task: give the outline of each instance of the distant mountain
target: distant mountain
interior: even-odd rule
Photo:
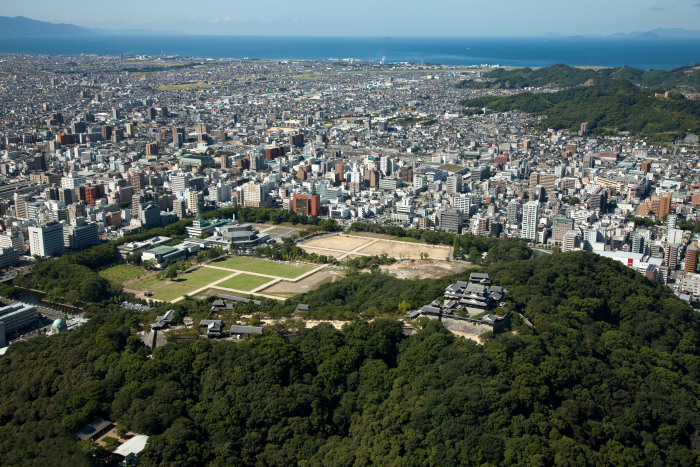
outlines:
[[[127,29],[113,30],[97,28],[91,28],[89,29],[92,33],[100,35],[120,36],[125,35],[137,35],[141,36],[150,35],[152,36],[157,35],[161,36],[174,35],[184,35],[184,33],[180,31],[170,30],[158,30],[136,29]]]
[[[616,33],[605,37],[612,38],[636,38],[647,39],[668,38],[672,39],[691,38],[700,38],[700,30],[692,30],[677,28],[658,28],[650,31],[635,31],[628,33]]]
[[[47,36],[70,35],[93,35],[94,33],[88,29],[73,25],[62,23],[60,24],[40,21],[20,16],[14,17],[0,16],[0,36]]]
[[[598,38],[621,39],[631,39],[635,38],[646,39],[671,39],[696,38],[700,39],[700,30],[692,30],[677,28],[659,28],[649,31],[643,31],[621,32],[605,35],[588,34],[574,35],[569,36],[554,32],[550,32],[543,35],[544,38]]]

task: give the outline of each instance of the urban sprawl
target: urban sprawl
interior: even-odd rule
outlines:
[[[464,113],[460,101],[488,93],[508,94],[523,91],[459,89],[454,85],[463,80],[488,80],[488,66],[468,67],[341,60],[313,61],[274,61],[164,57],[36,56],[0,55],[0,228],[0,267],[7,268],[81,249],[190,217],[198,217],[189,232],[192,239],[202,238],[201,212],[230,206],[265,207],[333,219],[344,228],[359,221],[486,236],[519,238],[529,242],[538,254],[583,249],[617,260],[652,279],[669,285],[683,299],[693,304],[700,296],[697,237],[693,230],[700,204],[700,178],[697,136],[674,144],[654,145],[631,135],[590,136],[584,121],[577,132],[536,130],[537,118],[522,113]],[[244,246],[276,241],[233,221],[221,224],[212,241],[193,245],[230,247],[242,239]],[[166,247],[156,237],[145,251],[160,269],[188,254],[188,244],[181,248]]]

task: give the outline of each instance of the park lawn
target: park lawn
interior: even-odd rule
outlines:
[[[231,274],[226,271],[209,268],[198,268],[196,270],[179,275],[174,281],[166,280],[161,280],[153,277],[131,284],[129,288],[142,291],[150,291],[154,293],[154,298],[160,300],[169,301],[181,296],[186,295],[213,282],[221,279]]]
[[[125,264],[120,264],[103,270],[99,272],[99,275],[107,280],[114,285],[120,287],[127,281],[146,275],[149,272],[140,266]]]
[[[151,291],[155,288],[161,286],[164,282],[158,276],[158,274],[155,274],[146,278],[132,283],[128,285],[127,289],[139,291]]]
[[[234,256],[226,259],[210,263],[215,266],[240,271],[251,272],[292,279],[300,276],[314,269],[314,267],[300,264],[290,264],[250,257],[240,256]]]
[[[228,288],[243,291],[249,291],[254,289],[271,281],[272,279],[265,277],[246,274],[240,274],[232,278],[218,284],[217,287]]]
[[[179,275],[175,281],[167,281],[164,286],[155,291],[155,298],[161,300],[169,301],[203,287],[215,281],[222,279],[230,274],[225,271],[208,268],[199,268],[194,271]]]

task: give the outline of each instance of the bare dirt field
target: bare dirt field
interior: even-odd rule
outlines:
[[[342,272],[329,269],[325,269],[308,276],[297,282],[282,281],[278,282],[267,288],[260,291],[261,293],[278,296],[283,298],[287,298],[297,294],[304,293],[314,289],[325,283],[334,282],[344,276]]]
[[[373,255],[380,255],[385,253],[390,257],[398,259],[419,259],[422,253],[427,253],[429,258],[443,260],[451,256],[451,248],[444,246],[436,246],[417,243],[400,242],[387,240],[378,240],[377,242],[359,250],[358,253]]]
[[[456,274],[471,268],[473,266],[464,262],[453,262],[430,260],[417,260],[413,261],[403,261],[388,265],[379,266],[382,271],[386,271],[397,278],[408,279],[436,278]]]
[[[343,235],[336,235],[332,236],[322,237],[312,239],[300,245],[302,248],[311,247],[324,248],[349,252],[363,245],[370,243],[373,239],[363,238],[356,238]]]
[[[315,253],[319,255],[324,255],[335,258],[345,255],[347,253],[326,250],[309,247],[305,244],[299,246],[310,254]]]
[[[396,241],[385,238],[387,236],[365,236],[361,237],[342,235],[338,235],[315,238],[299,245],[302,248],[311,253],[324,254],[336,257],[343,256],[343,252],[369,256],[386,254],[397,259],[419,259],[422,253],[426,253],[430,259],[443,260],[451,256],[451,247],[430,245],[420,243]]]

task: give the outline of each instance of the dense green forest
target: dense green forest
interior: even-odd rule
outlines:
[[[152,437],[142,459],[143,466],[250,465],[356,466],[361,465],[443,466],[577,465],[652,466],[697,465],[700,460],[700,351],[698,344],[700,317],[664,287],[615,262],[583,251],[491,265],[488,269],[496,283],[510,289],[511,308],[531,319],[534,329],[516,320],[513,333],[485,337],[483,344],[455,337],[435,322],[428,322],[416,335],[405,337],[398,322],[387,320],[357,321],[338,331],[325,324],[292,337],[275,331],[243,343],[187,340],[156,349],[151,360],[134,334],[140,326],[133,313],[101,314],[75,332],[14,344],[0,361],[0,455],[5,466],[94,466],[105,453],[75,440],[75,431],[98,415],[111,419]],[[346,278],[348,290],[380,288],[376,273]],[[347,294],[347,309],[365,309],[375,301],[366,294]],[[442,282],[403,281],[441,294]]]
[[[696,67],[683,67],[672,70],[643,70],[627,66],[619,68],[603,68],[598,70],[577,68],[561,64],[536,69],[526,68],[519,68],[508,70],[499,67],[485,75],[486,81],[464,80],[457,84],[457,88],[476,89],[522,89],[526,87],[570,87],[588,84],[604,84],[610,80],[626,81],[637,86],[652,88],[658,87],[665,91],[686,91],[696,92],[700,91],[700,69]]]
[[[510,111],[521,111],[543,116],[540,128],[547,128],[577,130],[582,122],[588,122],[588,129],[594,134],[615,133],[619,131],[627,131],[653,139],[671,141],[688,133],[700,133],[700,103],[686,99],[681,94],[673,94],[668,98],[656,98],[653,91],[643,90],[632,84],[622,81],[612,81],[602,85],[590,86],[581,86],[553,93],[542,94],[524,93],[508,96],[488,96],[462,101],[467,108],[489,108],[499,112]]]

